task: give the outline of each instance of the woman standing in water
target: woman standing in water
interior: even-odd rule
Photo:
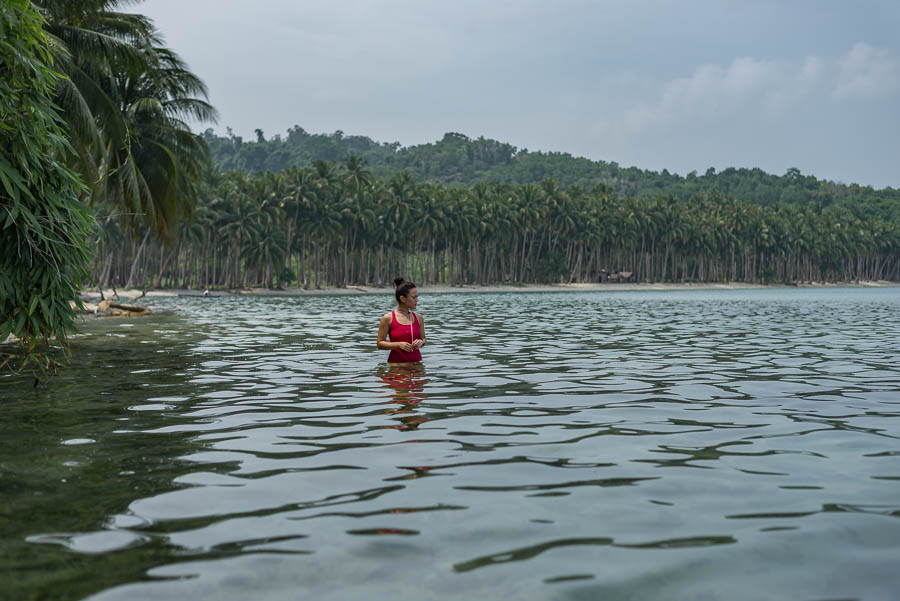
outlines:
[[[387,361],[391,363],[407,363],[418,362],[422,360],[421,354],[419,350],[426,342],[424,323],[423,317],[413,311],[417,305],[418,293],[414,283],[406,281],[402,278],[396,278],[394,282],[395,286],[395,296],[398,304],[396,309],[381,318],[378,331],[377,348],[391,351]]]

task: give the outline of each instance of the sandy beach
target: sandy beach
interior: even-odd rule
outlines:
[[[881,280],[837,283],[805,282],[794,285],[768,285],[733,282],[728,283],[583,283],[540,285],[467,285],[463,286],[423,285],[419,287],[420,294],[535,292],[595,292],[650,291],[719,290],[739,290],[777,288],[832,288],[851,287],[855,288],[900,286],[900,283]],[[231,295],[262,295],[285,296],[365,294],[386,294],[392,291],[388,286],[349,286],[343,287],[266,289],[256,288],[221,290],[210,290],[210,296]],[[137,289],[115,290],[121,299],[137,300],[141,297],[202,296],[201,290],[171,289],[152,289],[145,292]],[[85,298],[100,298],[98,289],[82,290],[81,296]],[[115,296],[111,288],[103,291],[106,297]]]

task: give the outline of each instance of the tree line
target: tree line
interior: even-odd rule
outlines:
[[[182,222],[176,239],[167,245],[152,236],[146,226],[135,233],[120,220],[100,215],[103,230],[93,268],[94,281],[101,286],[194,288],[299,287],[387,285],[398,273],[421,284],[451,284],[596,282],[610,273],[630,272],[637,282],[778,282],[900,279],[900,223],[869,211],[866,206],[837,204],[825,207],[780,203],[764,206],[707,190],[685,199],[663,194],[650,198],[620,197],[606,187],[563,186],[551,178],[536,184],[482,183],[461,187],[421,181],[405,170],[385,178],[374,175],[360,158],[352,155],[341,163],[317,161],[310,167],[292,167],[276,173],[211,172],[202,186],[191,220]]]
[[[283,136],[277,134],[267,139],[262,130],[257,130],[255,140],[245,140],[228,129],[227,136],[218,136],[210,129],[203,134],[215,162],[224,171],[235,170],[257,173],[266,171],[279,172],[289,167],[311,165],[316,160],[339,162],[352,155],[362,158],[376,176],[387,178],[404,169],[420,180],[452,186],[470,186],[480,182],[498,182],[524,184],[553,179],[563,186],[579,185],[587,189],[605,186],[620,197],[640,197],[671,196],[678,199],[689,199],[701,193],[714,190],[744,200],[763,205],[783,203],[825,207],[835,203],[862,204],[886,217],[900,219],[900,190],[891,188],[877,190],[867,186],[837,183],[802,174],[797,168],[790,168],[782,175],[774,175],[757,168],[728,168],[721,171],[711,168],[702,173],[692,172],[684,176],[664,170],[660,172],[621,166],[614,162],[596,161],[566,153],[532,151],[483,137],[473,139],[459,133],[447,133],[440,141],[404,147],[397,143],[380,143],[359,135],[346,135],[340,131],[329,134],[312,134],[295,125]]]

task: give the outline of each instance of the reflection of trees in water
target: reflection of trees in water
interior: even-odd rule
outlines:
[[[429,420],[422,414],[417,413],[415,409],[418,404],[427,398],[424,389],[429,380],[425,377],[426,374],[424,364],[420,363],[392,363],[380,365],[376,371],[376,375],[381,379],[390,398],[389,404],[398,405],[387,410],[388,415],[399,415],[396,419],[400,424],[388,427],[403,430],[412,430]]]

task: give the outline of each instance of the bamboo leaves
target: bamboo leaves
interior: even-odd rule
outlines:
[[[15,127],[0,127],[0,206],[3,210],[0,234],[0,344],[10,336],[20,340],[18,358],[11,361],[8,347],[0,351],[0,363],[20,368],[32,364],[42,370],[53,369],[57,362],[53,355],[41,350],[53,341],[64,344],[74,325],[74,312],[68,301],[75,297],[76,287],[86,279],[90,252],[88,245],[94,222],[77,198],[84,188],[77,176],[62,164],[62,157],[69,149],[51,101],[56,75],[46,62],[49,58],[48,41],[42,30],[43,21],[29,2],[12,1],[0,4],[0,29],[5,34],[0,49],[0,70],[5,76],[0,88],[0,113],[4,123],[15,114]]]

